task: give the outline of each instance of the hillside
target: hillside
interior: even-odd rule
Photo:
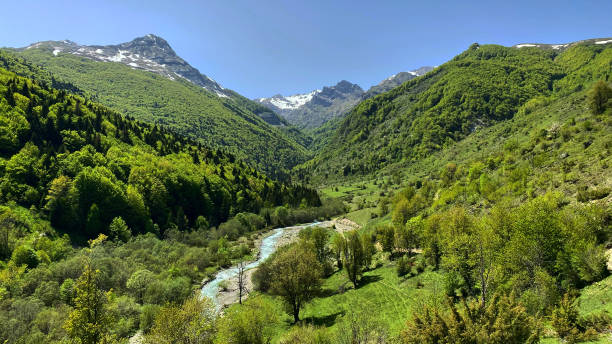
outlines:
[[[536,104],[539,97],[556,99],[588,87],[596,80],[607,80],[611,74],[612,44],[596,44],[608,41],[601,39],[566,45],[561,49],[531,47],[513,48],[490,45],[473,45],[466,51],[424,76],[408,81],[399,87],[358,104],[339,125],[329,144],[311,161],[297,169],[300,176],[312,173],[316,176],[325,176],[331,179],[371,174],[388,165],[399,162],[408,165],[427,157],[436,151],[450,147],[471,134],[496,123],[513,118],[521,106],[531,100]]]
[[[14,52],[49,71],[58,80],[72,84],[93,99],[117,111],[140,120],[161,125],[200,142],[209,147],[223,149],[251,163],[272,176],[283,177],[287,169],[306,160],[309,153],[298,141],[308,140],[298,132],[287,127],[286,122],[264,107],[222,87],[196,70],[175,54],[164,40],[155,36],[148,36],[116,46],[81,46],[69,41],[59,42],[42,42]]]

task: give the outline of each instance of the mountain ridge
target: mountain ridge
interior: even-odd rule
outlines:
[[[288,169],[308,158],[309,154],[305,147],[308,143],[308,138],[271,110],[231,90],[226,89],[199,72],[176,54],[165,40],[157,36],[149,35],[116,45],[102,46],[83,46],[68,40],[38,42],[24,48],[14,49],[5,49],[50,72],[54,77],[81,90],[83,95],[112,108],[117,111],[140,120],[165,126],[181,134],[201,142],[212,148],[224,149],[240,158],[253,163],[261,170],[274,177],[283,178],[288,176]]]
[[[314,90],[310,92],[285,96],[278,94],[271,97],[257,98],[253,100],[282,115],[290,123],[300,128],[308,130],[316,129],[330,121],[344,116],[359,102],[392,89],[411,79],[425,74],[433,69],[433,67],[425,66],[411,71],[396,73],[365,91],[358,85],[345,80],[342,80],[333,86],[325,86],[321,89]]]

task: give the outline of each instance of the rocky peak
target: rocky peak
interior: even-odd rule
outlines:
[[[68,40],[38,42],[23,49],[41,49],[50,51],[55,56],[62,54],[72,54],[104,62],[116,62],[124,64],[132,68],[144,70],[161,75],[172,80],[183,78],[216,94],[220,97],[231,97],[232,95],[212,79],[201,73],[177,55],[165,39],[152,34],[136,38],[129,42],[113,45],[94,45],[90,46],[78,44]]]

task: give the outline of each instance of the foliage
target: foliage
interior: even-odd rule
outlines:
[[[202,299],[196,296],[185,301],[182,306],[169,305],[161,308],[158,313],[149,335],[145,336],[145,343],[177,343],[212,344],[216,334],[216,322],[217,316],[215,307],[211,300],[207,299]]]
[[[319,290],[321,284],[322,268],[315,255],[312,248],[307,244],[293,244],[280,251],[273,258],[270,269],[271,273],[270,280],[270,292],[275,295],[281,296],[286,304],[289,311],[292,315],[295,323],[299,321],[299,316],[300,310],[304,304],[315,296]]]
[[[264,344],[269,343],[274,333],[274,326],[278,321],[277,315],[270,304],[259,299],[250,299],[238,307],[231,307],[219,321],[219,334],[215,342],[219,344]]]
[[[344,245],[343,260],[343,265],[347,273],[348,278],[353,284],[356,289],[365,266],[365,261],[364,248],[359,235],[356,231],[351,231],[346,234],[346,244]]]
[[[17,55],[26,59],[28,63],[39,65],[69,86],[81,90],[94,100],[126,115],[151,124],[162,126],[214,149],[221,149],[251,163],[273,177],[286,177],[288,169],[299,163],[304,162],[308,156],[307,150],[283,130],[267,124],[259,115],[269,111],[258,104],[236,94],[231,97],[220,97],[209,91],[186,80],[172,80],[149,72],[137,70],[119,63],[101,62],[69,54],[52,55],[53,48],[41,46],[19,52],[4,50],[0,53],[0,60],[15,60]],[[30,77],[39,75],[36,71],[25,73],[10,63],[9,68],[22,75]],[[65,89],[58,83],[50,86]]]
[[[108,310],[107,304],[112,296],[111,292],[107,293],[100,290],[100,272],[87,263],[83,273],[76,282],[74,289],[75,289],[74,309],[70,314],[64,326],[70,337],[78,343],[89,344],[105,343],[109,341],[109,331],[112,319],[112,315]]]
[[[449,312],[444,312],[428,307],[416,313],[403,332],[401,337],[403,343],[498,343],[539,343],[540,332],[536,320],[525,312],[525,308],[512,296],[495,295],[486,307],[464,301],[462,309],[458,309],[454,303],[449,302]]]

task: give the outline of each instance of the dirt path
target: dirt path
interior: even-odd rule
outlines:
[[[612,272],[612,248],[607,250],[607,255],[608,259],[607,266],[608,270]]]

